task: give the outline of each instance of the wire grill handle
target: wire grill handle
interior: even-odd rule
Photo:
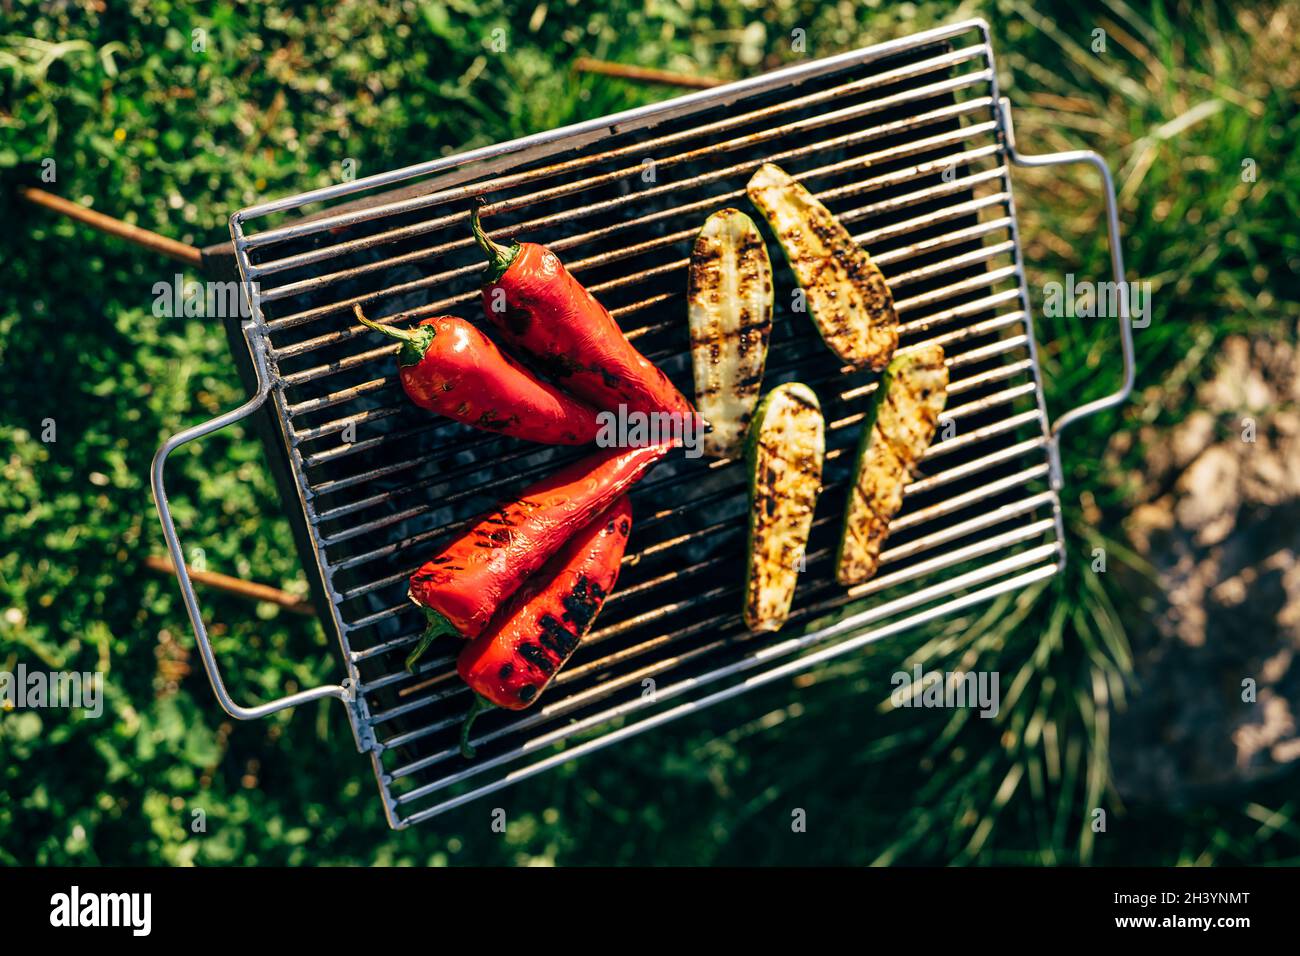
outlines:
[[[183,600],[194,631],[205,670],[216,697],[223,709],[233,717],[243,720],[258,719],[279,711],[323,698],[336,698],[351,704],[355,697],[350,681],[335,685],[324,685],[281,697],[260,705],[245,707],[235,703],[226,689],[201,613],[170,510],[164,483],[164,470],[168,456],[179,447],[248,417],[264,404],[270,392],[270,382],[260,350],[253,349],[254,359],[259,384],[258,391],[241,406],[173,435],[162,444],[151,463],[151,485],[167,546],[180,586]]]
[[[1108,242],[1114,280],[1122,291],[1125,286],[1125,272],[1122,252],[1116,194],[1112,177],[1105,160],[1093,150],[1079,150],[1033,155],[1021,154],[1016,147],[1010,104],[1006,97],[999,97],[998,102],[1009,155],[1015,164],[1027,167],[1043,167],[1084,162],[1095,167],[1102,177],[1107,219]],[[1060,434],[1066,427],[1082,419],[1122,403],[1130,394],[1134,385],[1136,370],[1133,336],[1127,295],[1117,295],[1119,310],[1118,323],[1120,334],[1124,376],[1122,385],[1110,394],[1070,409],[1052,423],[1051,435],[1054,454],[1059,454],[1056,448]]]

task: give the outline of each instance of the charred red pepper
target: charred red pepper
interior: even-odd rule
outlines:
[[[475,691],[476,698],[462,729],[461,749],[466,758],[475,755],[468,741],[470,728],[476,715],[491,705],[519,711],[533,703],[575,651],[616,583],[631,526],[631,507],[626,494],[579,532],[535,575],[512,598],[490,627],[461,651],[456,665],[461,678]]]
[[[408,597],[428,612],[430,625],[406,662],[409,670],[438,635],[452,633],[471,640],[483,633],[497,609],[577,532],[640,479],[670,448],[671,444],[664,443],[629,449],[608,449],[587,456],[526,489],[517,500],[506,502],[479,517],[471,528],[419,568],[411,577]]]
[[[377,324],[366,317],[359,306],[354,306],[355,317],[364,325],[402,343],[398,354],[399,376],[404,391],[416,405],[480,429],[547,444],[585,444],[594,441],[599,430],[595,409],[538,379],[499,350],[490,339],[468,321],[449,315],[423,319],[414,329],[405,330]]]
[[[485,314],[511,347],[528,354],[541,370],[568,391],[603,410],[617,411],[620,405],[642,413],[667,412],[687,416],[695,415],[693,407],[661,370],[634,348],[605,308],[567,270],[554,254],[539,244],[514,242],[508,247],[492,241],[482,229],[477,207],[471,218],[472,233],[489,260],[482,297]]]

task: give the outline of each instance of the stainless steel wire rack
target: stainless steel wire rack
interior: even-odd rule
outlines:
[[[1124,279],[1113,187],[1104,161],[1087,151],[1026,157],[1015,149],[1009,106],[1000,96],[987,24],[971,20],[618,114],[240,210],[230,218],[235,254],[252,310],[243,327],[258,386],[245,405],[170,438],[154,459],[153,490],[204,665],[221,706],[237,718],[254,718],[326,696],[345,702],[360,750],[370,755],[390,825],[403,828],[522,779],[913,627],[1056,575],[1064,560],[1057,436],[1067,423],[1123,401],[1133,382],[1133,355],[1127,313],[1118,320],[1125,382],[1119,390],[1049,422],[1044,401],[1009,172],[1011,166],[1089,162],[1102,174],[1115,281]],[[547,244],[608,307],[632,340],[689,394],[691,376],[683,297],[689,244],[708,213],[744,201],[745,180],[762,162],[778,162],[818,195],[870,251],[894,289],[904,349],[941,342],[951,365],[949,406],[892,530],[878,576],[855,589],[836,586],[831,560],[860,422],[878,376],[841,367],[806,320],[779,301],[764,387],[799,379],[817,390],[828,420],[825,484],[790,622],[778,635],[749,636],[739,618],[748,502],[741,464],[676,457],[662,464],[633,492],[634,528],[620,582],[589,637],[535,709],[487,714],[477,725],[478,760],[462,760],[455,739],[470,692],[455,678],[454,647],[437,647],[415,676],[401,664],[423,621],[405,598],[406,577],[445,539],[493,501],[580,454],[475,432],[409,406],[396,382],[393,352],[351,319],[354,303],[382,322],[403,323],[450,311],[476,319],[481,262],[467,228],[469,209],[480,196],[489,230]],[[273,407],[300,508],[341,650],[346,679],[254,706],[237,705],[224,686],[185,564],[164,488],[165,460],[177,447],[249,416],[268,402]],[[778,296],[792,280],[778,271]]]

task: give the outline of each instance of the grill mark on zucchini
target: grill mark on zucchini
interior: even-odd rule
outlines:
[[[700,414],[713,426],[702,442],[705,455],[736,459],[742,452],[746,428],[757,404],[770,336],[773,307],[773,286],[770,263],[762,237],[751,219],[739,210],[727,208],[709,217],[696,239],[688,271],[687,299],[696,400]]]
[[[883,376],[864,424],[858,451],[855,476],[850,489],[836,560],[836,579],[844,586],[862,584],[876,572],[882,545],[888,536],[890,523],[902,505],[902,493],[931,442],[946,399],[948,376],[941,346],[930,345],[894,359]]]
[[[880,370],[887,365],[898,343],[898,321],[891,293],[885,279],[864,248],[860,247],[841,223],[811,193],[777,166],[765,163],[751,178],[746,189],[750,198],[769,223],[806,298],[807,307],[824,342],[840,359],[854,366]]]
[[[750,474],[751,509],[743,614],[746,625],[753,631],[778,631],[787,619],[797,583],[799,557],[804,553],[820,491],[824,451],[824,422],[816,396],[805,384],[789,383],[775,388],[760,402],[746,437],[746,459]]]

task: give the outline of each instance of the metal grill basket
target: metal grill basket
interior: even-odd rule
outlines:
[[[247,404],[170,438],[153,463],[154,494],[205,667],[221,705],[236,718],[254,718],[326,696],[346,704],[360,751],[370,754],[390,824],[400,828],[682,716],[929,621],[1050,578],[1064,562],[1056,439],[1063,425],[1124,400],[1133,379],[1132,345],[1126,312],[1120,318],[1124,386],[1050,423],[1045,411],[1008,166],[1089,162],[1103,174],[1115,281],[1123,279],[1113,187],[1101,157],[1083,152],[1024,157],[1014,147],[1009,108],[999,94],[987,24],[969,21],[573,126],[244,209],[230,218],[235,254],[252,306],[243,328],[258,385]],[[878,376],[843,368],[782,296],[793,284],[777,255],[777,314],[764,388],[798,379],[816,389],[828,419],[825,484],[789,624],[778,635],[748,636],[739,617],[748,508],[743,465],[677,456],[660,465],[633,493],[634,529],[620,582],[586,641],[534,709],[490,713],[476,724],[477,760],[460,758],[456,733],[471,693],[455,676],[453,648],[437,645],[414,677],[401,664],[424,619],[405,599],[406,578],[435,548],[486,506],[582,453],[483,434],[412,408],[397,385],[392,349],[354,323],[354,302],[378,320],[402,324],[447,311],[476,319],[481,263],[466,222],[477,196],[490,231],[545,243],[605,303],[636,345],[689,394],[691,376],[684,302],[686,255],[705,216],[726,205],[743,205],[748,175],[765,161],[778,162],[817,194],[870,250],[895,291],[904,348],[939,341],[950,359],[948,410],[892,529],[878,576],[851,590],[835,585],[831,560],[859,426]],[[252,707],[236,705],[223,686],[168,507],[162,476],[167,456],[177,447],[252,414],[271,404],[302,515],[342,652],[347,679]]]

